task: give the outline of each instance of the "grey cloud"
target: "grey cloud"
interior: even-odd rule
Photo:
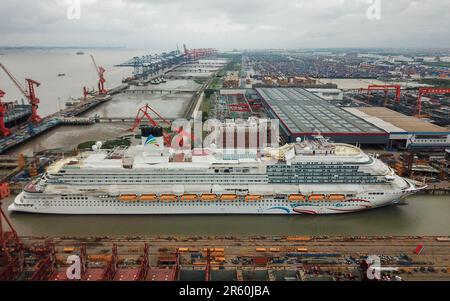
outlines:
[[[285,47],[355,47],[359,46],[394,47],[404,46],[417,47],[450,47],[450,14],[450,0],[381,0],[382,8],[381,20],[375,21],[366,19],[367,0],[224,0],[82,0],[82,18],[78,22],[66,19],[67,0],[47,0],[43,1],[25,0],[1,0],[0,5],[0,31],[3,45],[73,45],[74,40],[83,45],[101,46],[106,45],[125,45],[129,47],[142,47],[173,48],[176,43],[185,43],[193,47],[212,46],[228,49],[232,48]]]

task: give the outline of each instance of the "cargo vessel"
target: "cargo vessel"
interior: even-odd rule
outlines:
[[[93,146],[93,151],[83,152],[77,156],[54,162],[41,177],[27,184],[9,207],[9,211],[55,214],[331,214],[355,212],[399,203],[403,198],[425,188],[414,181],[397,176],[394,171],[375,156],[369,155],[353,145],[332,143],[320,136],[275,148],[265,148],[257,152],[241,152],[211,147],[197,154],[185,155],[183,160],[175,160],[181,156],[164,147],[161,128],[142,128],[142,143],[128,147],[119,147],[112,150],[102,150],[100,144]]]

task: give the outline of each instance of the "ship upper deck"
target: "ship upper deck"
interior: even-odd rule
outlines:
[[[256,170],[264,169],[266,165],[277,164],[288,164],[297,162],[301,163],[306,162],[329,163],[360,164],[372,162],[371,158],[360,149],[354,146],[346,144],[336,144],[320,141],[304,141],[285,145],[279,148],[268,148],[260,152],[255,151],[246,153],[232,152],[216,149],[201,155],[187,156],[187,160],[176,162],[172,160],[173,154],[168,151],[152,152],[140,145],[131,147],[120,157],[111,156],[111,150],[101,150],[85,152],[76,157],[70,157],[54,162],[48,169],[48,173],[55,174],[62,170],[76,173],[79,170],[121,170],[125,169],[144,170],[176,170],[204,171],[212,168],[232,166],[252,167]]]

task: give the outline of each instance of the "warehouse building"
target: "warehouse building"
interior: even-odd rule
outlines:
[[[301,88],[258,88],[256,90],[263,100],[263,104],[271,118],[276,118],[280,120],[280,133],[287,142],[293,142],[299,137],[303,139],[317,135],[319,133],[325,137],[329,137],[331,141],[339,143],[389,145],[389,135],[386,131],[347,111],[330,103],[313,93]]]
[[[435,125],[429,122],[394,111],[384,107],[360,107],[358,108],[345,108],[348,112],[361,118],[377,127],[381,128],[389,133],[389,146],[401,149],[443,150],[450,147],[450,129]]]
[[[344,94],[342,90],[338,89],[334,89],[316,88],[307,88],[306,90],[315,94],[323,99],[327,100],[328,101],[343,101],[344,97]]]

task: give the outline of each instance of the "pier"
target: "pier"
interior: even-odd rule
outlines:
[[[154,94],[162,94],[167,93],[165,94],[185,93],[193,93],[197,91],[197,89],[149,89],[136,87],[132,89],[128,89],[123,92],[126,94],[143,94],[147,93]]]
[[[43,133],[60,125],[81,125],[92,124],[95,122],[81,118],[73,118],[89,111],[101,104],[107,102],[112,99],[112,95],[119,93],[128,88],[128,84],[122,84],[110,90],[108,95],[99,95],[85,99],[80,98],[76,104],[76,105],[68,107],[63,110],[59,111],[44,118],[42,120],[39,124],[35,125],[31,123],[24,127],[17,129],[15,132],[8,136],[0,139],[0,154],[2,154],[8,150],[13,148]]]

